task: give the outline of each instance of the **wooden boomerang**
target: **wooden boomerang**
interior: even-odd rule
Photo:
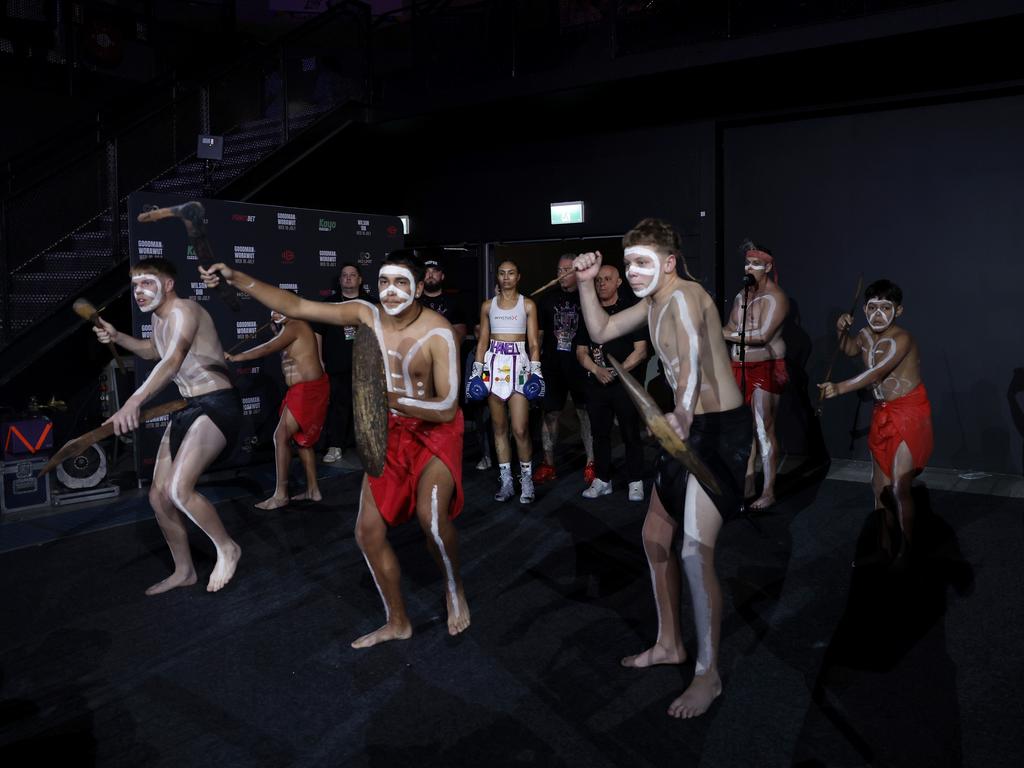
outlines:
[[[646,425],[662,447],[685,468],[696,477],[699,482],[717,496],[721,493],[718,483],[703,462],[678,435],[654,401],[646,391],[621,365],[613,356],[608,355],[608,359],[625,386],[630,397]]]
[[[556,277],[545,284],[539,288],[533,291],[530,295],[531,298],[543,292],[557,284],[560,278]]]
[[[146,211],[138,215],[137,220],[143,224],[169,218],[178,218],[184,225],[191,245],[201,266],[207,269],[216,262],[208,239],[204,220],[205,208],[199,201],[190,201],[179,205]],[[221,275],[221,282],[211,290],[234,312],[240,311],[240,304],[236,294]]]
[[[830,381],[833,369],[844,341],[850,328],[846,328],[838,339],[837,344],[825,373],[824,381]],[[857,287],[852,302],[851,308],[849,314],[852,316],[856,309],[859,298],[862,290],[863,276],[861,275],[858,279]],[[819,390],[819,402],[816,411],[819,416],[822,411],[824,399],[824,390]]]
[[[106,423],[85,434],[66,443],[41,469],[37,474],[37,478],[44,476],[64,460],[69,457],[79,455],[91,446],[114,433],[114,423]],[[180,399],[149,408],[141,413],[139,421],[140,425],[149,420],[184,409],[187,405],[187,401]]]
[[[94,306],[89,301],[80,298],[75,300],[73,307],[74,311],[81,317],[90,322],[96,327],[101,328],[98,312]],[[127,371],[113,342],[108,340],[107,345],[121,373],[127,374]]]

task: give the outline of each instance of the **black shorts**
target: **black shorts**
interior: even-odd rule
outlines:
[[[227,442],[220,455],[225,455],[234,450],[242,427],[243,415],[241,399],[237,390],[233,387],[186,399],[188,405],[182,410],[170,415],[170,452],[173,460],[176,455],[185,436],[192,425],[200,416],[207,415],[222,433]]]
[[[564,409],[568,396],[571,392],[575,408],[584,408],[586,403],[585,388],[585,372],[576,358],[575,353],[563,352],[556,352],[544,358],[542,370],[545,382],[545,395],[543,401],[544,412],[560,411]]]
[[[744,481],[753,438],[752,415],[746,404],[730,411],[695,415],[687,443],[702,460],[718,483],[721,493],[713,494],[705,485],[701,484],[726,522],[739,514],[744,497]],[[663,449],[655,460],[655,487],[665,510],[682,524],[683,519],[688,472]]]

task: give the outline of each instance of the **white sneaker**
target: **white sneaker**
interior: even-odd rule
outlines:
[[[610,481],[606,482],[596,477],[589,487],[581,493],[584,498],[594,499],[600,496],[608,495],[612,493],[612,485]]]
[[[487,470],[492,468],[492,462],[490,456],[486,455],[474,466],[478,470]]]
[[[341,460],[342,456],[342,452],[340,448],[336,447],[330,447],[328,451],[324,455],[322,460],[326,463],[333,463]]]
[[[508,501],[510,499],[514,496],[514,488],[511,476],[506,479],[502,479],[501,485],[498,492],[494,496],[495,501],[502,502]]]
[[[629,483],[628,488],[628,501],[644,501],[644,489],[642,481],[634,481]]]
[[[521,504],[525,504],[532,503],[535,498],[534,484],[531,476],[526,474],[520,474],[521,494],[519,500]]]

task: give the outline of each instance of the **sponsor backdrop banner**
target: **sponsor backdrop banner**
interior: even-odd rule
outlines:
[[[341,263],[359,263],[367,287],[375,294],[377,270],[385,255],[404,246],[402,223],[396,216],[347,213],[201,199],[206,211],[207,233],[215,258],[262,280],[315,300],[328,296],[336,286]],[[270,328],[257,332],[269,319],[269,310],[254,300],[239,293],[241,309],[235,313],[204,289],[183,223],[178,218],[143,224],[137,221],[138,213],[187,201],[184,197],[138,191],[129,197],[129,233],[132,264],[159,255],[173,262],[178,270],[177,295],[197,301],[210,313],[225,351],[245,340],[239,352],[272,338]],[[260,360],[238,365],[226,364],[241,395],[245,416],[245,429],[233,453],[221,457],[215,467],[224,468],[248,464],[257,445],[271,446],[279,405],[284,393],[279,352]],[[136,443],[136,461],[140,477],[150,478],[159,442],[167,423],[166,418],[146,423]],[[140,312],[132,301],[133,333],[138,339],[151,337],[151,315]],[[136,387],[148,376],[156,361],[135,361]],[[149,404],[153,405],[180,397],[173,383]]]

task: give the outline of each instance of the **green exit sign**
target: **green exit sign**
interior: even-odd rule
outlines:
[[[550,204],[551,225],[570,224],[584,223],[584,203],[581,201],[569,202],[554,203]]]

